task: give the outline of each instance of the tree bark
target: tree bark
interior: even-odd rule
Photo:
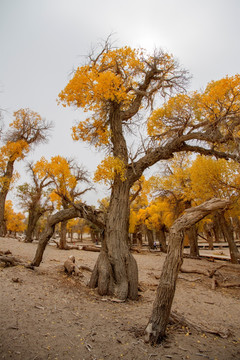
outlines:
[[[66,237],[67,233],[67,220],[65,220],[61,222],[60,237],[59,245],[59,249],[68,249]]]
[[[42,260],[44,251],[48,242],[51,238],[53,236],[56,224],[60,222],[69,220],[73,218],[79,217],[80,218],[84,218],[94,223],[101,228],[105,227],[103,222],[102,224],[101,217],[101,213],[100,213],[88,206],[84,204],[77,204],[69,209],[65,209],[57,212],[56,214],[49,216],[45,228],[40,237],[37,249],[32,264],[34,266],[39,266]]]
[[[176,284],[178,273],[183,261],[183,234],[184,230],[188,229],[211,212],[217,209],[224,209],[228,206],[229,202],[225,200],[213,199],[206,202],[201,205],[194,208],[187,209],[183,215],[175,221],[170,229],[169,238],[169,242],[167,256],[165,260],[157,291],[157,294],[153,306],[153,310],[147,326],[145,330],[145,341],[155,344],[162,340],[165,335],[166,327],[168,323],[172,304],[175,292]]]
[[[0,236],[5,236],[7,233],[7,229],[5,217],[5,206],[7,195],[9,191],[11,180],[13,175],[14,165],[14,160],[9,160],[7,164],[6,170],[4,176],[4,180],[2,185],[2,189],[0,193]]]
[[[6,222],[5,217],[5,207],[7,192],[2,191],[0,194],[0,236],[2,237],[6,236],[7,232]]]
[[[167,247],[166,240],[166,236],[164,227],[161,227],[161,229],[157,231],[156,235],[159,242],[160,248],[161,251],[165,253],[167,253]]]
[[[28,223],[26,233],[25,242],[27,242],[29,243],[33,241],[33,233],[36,227],[36,225],[38,221],[42,214],[42,212],[38,211],[37,211],[34,209],[33,209],[29,211]]]
[[[195,223],[194,225],[190,227],[190,228],[186,230],[186,233],[188,237],[190,246],[190,256],[193,257],[199,257],[199,251],[197,237],[197,231]]]
[[[93,288],[98,286],[98,291],[100,295],[114,295],[121,300],[126,300],[127,297],[134,300],[138,298],[138,273],[136,261],[130,251],[128,244],[129,212],[129,185],[127,181],[123,182],[119,181],[114,184],[112,191],[106,225],[106,230],[104,234],[104,239],[102,243],[102,248],[90,280],[89,286]]]
[[[147,233],[148,245],[150,249],[154,249],[154,238],[153,231],[149,229],[147,229],[146,232]]]
[[[225,217],[223,212],[219,213],[219,218],[222,234],[223,232],[224,237],[228,243],[230,253],[231,261],[233,264],[237,264],[240,263],[240,254],[234,240],[234,236],[232,226],[233,225],[229,224]]]

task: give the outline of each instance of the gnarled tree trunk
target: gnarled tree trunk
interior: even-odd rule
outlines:
[[[167,247],[166,240],[165,227],[163,226],[157,231],[156,235],[159,242],[160,248],[161,251],[165,253],[167,253]]]
[[[42,212],[38,211],[37,211],[34,209],[29,211],[28,223],[26,233],[25,242],[27,242],[29,243],[33,241],[33,233],[36,227],[36,225],[38,221],[42,214]]]
[[[49,216],[45,228],[40,237],[37,249],[32,264],[34,266],[39,266],[42,260],[44,251],[49,240],[53,236],[56,224],[60,222],[69,220],[73,218],[79,217],[80,218],[84,218],[96,224],[100,228],[105,227],[100,218],[101,214],[95,210],[88,206],[84,204],[78,204],[70,208],[59,211],[55,214]]]
[[[231,260],[232,263],[236,264],[240,263],[240,254],[234,240],[234,235],[232,225],[233,224],[229,224],[224,215],[225,214],[221,212],[220,214],[219,212],[219,220],[222,232],[224,237],[228,243],[229,247],[230,254]]]
[[[6,200],[7,192],[2,191],[0,194],[0,236],[4,237],[7,233],[7,230],[5,216],[5,204]]]
[[[154,238],[153,231],[147,228],[146,231],[148,241],[148,245],[150,249],[154,249]]]
[[[197,231],[195,223],[194,225],[190,227],[190,228],[186,230],[186,233],[188,237],[190,246],[190,256],[195,257],[199,257],[199,251],[197,237]]]
[[[60,237],[59,245],[59,249],[68,249],[66,235],[67,237],[67,220],[65,220],[61,222]]]
[[[0,236],[5,236],[7,233],[7,229],[5,217],[5,205],[7,196],[10,186],[11,180],[13,175],[14,165],[14,160],[9,160],[7,164],[6,170],[4,175],[4,179],[2,185],[2,189],[0,193]]]
[[[211,212],[218,209],[224,209],[229,204],[227,200],[213,199],[208,201],[197,207],[187,209],[183,215],[175,221],[170,229],[169,238],[169,242],[167,256],[165,260],[157,291],[157,294],[153,306],[153,310],[145,331],[145,340],[154,344],[158,343],[165,335],[166,327],[168,323],[172,304],[175,292],[177,278],[179,270],[182,264],[183,242],[183,234],[184,230],[188,229]]]
[[[89,286],[93,288],[98,287],[99,294],[104,295],[115,295],[118,299],[125,300],[127,297],[131,299],[137,299],[138,295],[138,273],[136,261],[130,251],[128,245],[129,211],[129,185],[127,181],[123,182],[120,182],[114,186],[112,191],[103,243],[102,244],[102,249],[91,277]]]

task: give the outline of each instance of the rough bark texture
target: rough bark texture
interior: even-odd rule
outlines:
[[[156,297],[153,306],[153,311],[145,331],[145,340],[154,344],[158,343],[165,335],[166,327],[168,322],[175,291],[177,278],[179,270],[182,264],[183,240],[183,231],[190,228],[192,226],[211,212],[218,209],[223,209],[227,207],[229,203],[225,200],[213,199],[208,201],[197,207],[186,210],[184,214],[174,222],[173,226],[170,228],[169,239],[168,252],[163,266],[163,270],[160,279]]]
[[[78,217],[87,219],[91,221],[101,228],[105,226],[100,220],[101,214],[96,211],[89,206],[82,204],[77,204],[71,208],[60,211],[53,215],[49,216],[45,229],[42,233],[40,237],[38,245],[35,256],[32,262],[32,266],[39,266],[42,260],[43,254],[45,249],[48,242],[54,234],[55,226],[58,222],[66,221]]]
[[[234,240],[234,236],[233,232],[232,225],[228,223],[223,213],[221,213],[223,212],[219,213],[219,218],[222,234],[223,232],[224,237],[228,243],[230,253],[231,261],[233,264],[237,264],[240,263],[240,254]]]
[[[166,236],[164,227],[161,228],[161,229],[157,231],[156,235],[159,242],[160,248],[161,251],[165,253],[167,253],[167,247],[166,240]]]
[[[42,214],[42,212],[41,211],[37,211],[34,209],[29,211],[28,223],[26,233],[25,242],[32,242],[33,240],[33,234],[36,227],[36,225],[38,221]]]
[[[2,185],[2,190],[0,193],[0,236],[5,236],[7,232],[6,222],[5,217],[5,207],[6,199],[9,189],[11,180],[13,175],[14,165],[14,161],[9,160],[7,164],[6,170],[4,176],[5,179],[3,184]]]
[[[149,229],[146,230],[147,233],[148,245],[150,249],[154,249],[154,238],[153,231]]]
[[[190,247],[190,256],[193,257],[199,257],[199,251],[197,237],[197,231],[195,223],[194,225],[190,227],[190,228],[186,230],[186,233],[188,236]]]
[[[67,235],[67,220],[65,220],[61,222],[60,238],[59,245],[59,249],[68,249],[66,237]]]
[[[4,217],[5,205],[7,193],[3,192],[1,192],[0,195],[0,236],[3,237],[5,236],[7,232],[5,216]]]
[[[101,251],[93,272],[92,275],[89,286],[92,287],[98,287],[99,294],[104,295],[114,295],[121,300],[125,300],[127,297],[131,299],[137,299],[138,295],[138,273],[136,261],[130,252],[127,241],[128,241],[128,235],[129,203],[129,185],[125,182],[119,182],[119,185],[115,184],[112,192],[105,232]]]

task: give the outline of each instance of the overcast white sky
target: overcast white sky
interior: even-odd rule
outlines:
[[[144,47],[150,51],[160,47],[172,53],[193,76],[190,88],[192,90],[204,88],[209,80],[216,80],[226,75],[233,75],[240,72],[240,48],[239,44],[240,26],[240,0],[124,0],[120,1],[106,0],[0,0],[0,108],[5,109],[3,113],[5,124],[13,120],[12,113],[18,109],[28,107],[55,124],[55,129],[48,144],[37,148],[28,158],[37,160],[43,155],[49,158],[55,155],[74,157],[92,172],[102,157],[83,143],[74,143],[71,138],[71,128],[75,120],[83,118],[82,113],[58,106],[56,100],[58,93],[66,86],[72,69],[83,62],[82,55],[88,54],[91,47],[112,33],[117,46],[129,45],[133,47]],[[93,194],[88,196],[88,202],[96,205],[96,199],[107,194]],[[23,183],[25,179],[21,170],[22,177],[19,183]],[[24,162],[18,168],[24,168]]]

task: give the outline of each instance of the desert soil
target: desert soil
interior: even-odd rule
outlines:
[[[149,252],[134,255],[139,265],[139,279],[141,290],[138,301],[127,301],[123,303],[113,302],[111,298],[98,296],[97,291],[87,287],[91,272],[83,271],[83,277],[68,276],[64,272],[63,263],[70,255],[74,255],[79,266],[85,265],[93,269],[98,253],[79,250],[64,251],[49,245],[45,251],[42,264],[33,270],[20,266],[0,268],[0,359],[33,360],[57,359],[62,360],[76,359],[81,360],[119,359],[138,360],[188,359],[192,360],[211,359],[225,360],[240,359],[240,288],[220,288],[212,289],[212,278],[199,274],[180,273],[172,310],[185,318],[192,325],[188,327],[177,324],[169,325],[166,339],[160,344],[154,347],[145,343],[142,334],[150,316],[165,255],[159,252]],[[37,244],[27,244],[11,238],[0,238],[0,251],[10,250],[12,255],[30,263],[34,256]],[[207,260],[195,260],[185,258],[183,266],[189,269],[211,270],[225,262],[211,262]],[[216,274],[218,280],[229,282],[239,280],[239,270],[223,267]],[[202,327],[196,331],[195,326]]]

